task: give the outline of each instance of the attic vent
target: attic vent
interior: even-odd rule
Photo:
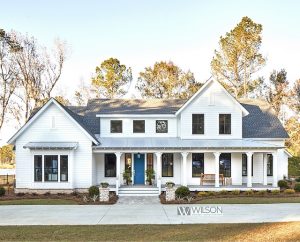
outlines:
[[[56,128],[56,121],[55,123],[56,119],[55,121],[55,116],[52,116],[51,123],[51,128],[54,129]]]

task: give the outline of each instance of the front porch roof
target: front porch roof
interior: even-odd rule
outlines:
[[[56,149],[66,149],[70,150],[72,149],[76,149],[78,145],[78,142],[30,142],[23,146],[23,148],[28,148],[34,150],[49,149],[47,150]]]
[[[213,139],[181,139],[176,137],[166,138],[153,138],[149,137],[145,138],[144,137],[138,138],[115,138],[108,137],[104,138],[99,138],[100,144],[96,146],[93,146],[93,149],[98,150],[108,150],[119,149],[124,150],[139,149],[163,149],[161,150],[170,149],[217,149],[215,148],[224,149],[274,149],[285,148],[280,146],[258,141],[247,139],[219,139],[221,140]]]

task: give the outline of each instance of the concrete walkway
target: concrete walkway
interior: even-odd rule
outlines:
[[[108,205],[40,205],[36,206],[32,205],[0,205],[0,225],[86,225],[109,224],[168,224],[203,223],[249,223],[272,222],[295,221],[300,221],[300,204],[280,204],[226,205],[219,205],[223,211],[223,215],[201,215],[187,216],[177,215],[177,209],[178,205],[164,205],[157,203],[152,204],[134,204],[128,205],[124,204]],[[205,205],[189,205],[192,206],[206,206]]]

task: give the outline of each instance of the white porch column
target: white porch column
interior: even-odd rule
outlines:
[[[120,168],[121,154],[123,153],[119,152],[115,152],[116,158],[116,193],[118,196],[118,192],[120,185]]]
[[[215,161],[215,187],[219,187],[219,162],[220,152],[214,152],[213,155],[214,153]]]
[[[273,187],[277,187],[278,186],[277,181],[278,183],[277,179],[278,180],[277,168],[278,162],[278,156],[277,151],[272,153],[273,157]]]
[[[162,166],[161,163],[161,159],[162,153],[161,152],[157,152],[155,153],[156,157],[157,165],[156,170],[156,174],[157,186],[159,190],[159,194],[161,194],[161,170]]]
[[[187,171],[186,167],[187,159],[188,152],[183,152],[181,153],[182,157],[182,184],[183,186],[187,186],[187,174],[186,170]]]
[[[252,187],[252,160],[253,152],[247,152],[247,187]]]
[[[263,185],[267,185],[268,184],[267,179],[267,163],[268,157],[267,153],[264,153],[263,156]]]

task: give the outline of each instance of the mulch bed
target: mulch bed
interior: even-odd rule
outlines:
[[[208,199],[227,198],[231,198],[246,197],[269,198],[274,197],[272,198],[291,197],[300,197],[300,193],[290,194],[286,194],[282,192],[278,194],[267,193],[262,195],[255,193],[252,195],[247,195],[242,192],[238,195],[228,194],[226,195],[218,194],[207,196],[198,196],[196,192],[191,192],[190,196],[194,198],[190,202],[186,199],[177,199],[173,201],[166,201],[166,197],[165,192],[162,192],[160,196],[159,196],[161,204],[196,204],[200,201],[206,200]]]
[[[84,193],[78,193],[74,192],[70,194],[63,193],[51,194],[47,192],[43,194],[33,193],[15,193],[11,191],[10,192],[5,194],[5,195],[0,197],[0,201],[12,200],[33,199],[57,199],[68,200],[72,200],[76,202],[80,205],[108,205],[115,204],[118,200],[118,196],[114,193],[116,192],[110,192],[110,200],[107,202],[100,202],[98,198],[95,202],[90,199],[88,200],[90,201],[84,201],[84,196],[88,197],[88,194]]]

